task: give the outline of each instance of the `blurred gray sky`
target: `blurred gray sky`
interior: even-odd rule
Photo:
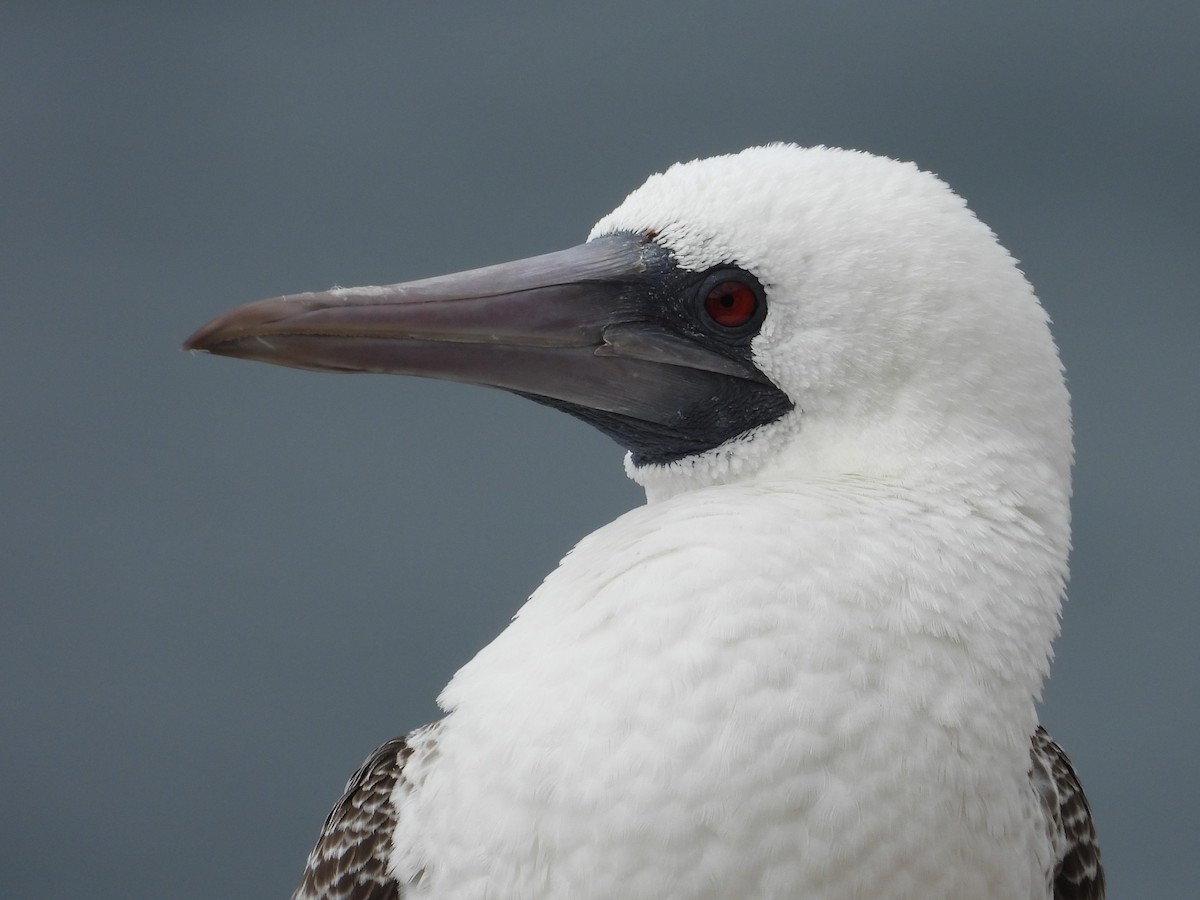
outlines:
[[[180,354],[178,343],[211,315],[245,299],[339,284],[392,282],[569,246],[651,172],[672,162],[773,140],[852,146],[917,161],[947,178],[1018,257],[1052,314],[1074,394],[1078,453],[1072,594],[1042,717],[1074,757],[1096,811],[1113,897],[1194,897],[1200,795],[1198,463],[1200,420],[1200,178],[1200,8],[1190,2],[828,3],[289,3],[9,3],[0,8],[0,326],[2,533],[0,627],[0,896],[15,898],[257,898],[287,895],[340,784],[377,743],[434,717],[437,690],[506,620],[576,538],[640,501],[615,445],[576,421],[495,391],[402,379],[322,376]]]

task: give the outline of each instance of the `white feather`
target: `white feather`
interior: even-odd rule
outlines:
[[[769,316],[753,347],[754,361],[796,404],[785,418],[706,453],[663,466],[628,467],[651,501],[581,541],[496,640],[459,671],[439,699],[448,714],[429,753],[417,748],[407,766],[391,869],[414,897],[463,898],[994,898],[1046,900],[1054,858],[1029,777],[1034,704],[1046,675],[1067,571],[1071,450],[1068,398],[1045,314],[1013,260],[946,185],[912,165],[846,151],[779,145],[681,165],[653,177],[592,231],[649,230],[690,269],[733,262],[755,273],[767,290]]]

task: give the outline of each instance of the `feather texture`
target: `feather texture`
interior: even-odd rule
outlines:
[[[399,900],[404,895],[399,884],[387,871],[396,819],[392,796],[398,782],[404,778],[404,765],[412,752],[405,737],[396,737],[375,750],[349,780],[342,796],[325,821],[321,834],[308,859],[301,882],[292,900]]]
[[[1055,850],[1056,866],[1050,874],[1054,900],[1105,900],[1105,880],[1091,811],[1080,783],[1065,752],[1040,725],[1032,736],[1032,756],[1031,779],[1046,811],[1051,843]]]

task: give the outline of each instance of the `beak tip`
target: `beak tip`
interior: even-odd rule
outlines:
[[[204,340],[206,328],[202,328],[191,335],[181,344],[180,350],[186,352],[208,352]]]
[[[297,311],[297,305],[292,297],[277,297],[245,304],[217,316],[199,328],[184,341],[181,348],[186,351],[200,351],[218,354],[217,348],[222,344],[255,334],[256,330],[277,323]]]
[[[227,323],[228,313],[206,323],[190,335],[181,345],[181,350],[192,352],[199,352],[210,353],[221,343],[230,339],[231,335]]]

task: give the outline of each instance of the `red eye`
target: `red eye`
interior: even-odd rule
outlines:
[[[745,324],[753,318],[758,308],[759,299],[751,287],[740,281],[729,280],[718,283],[709,291],[704,301],[705,312],[716,324],[729,328],[737,327]]]

